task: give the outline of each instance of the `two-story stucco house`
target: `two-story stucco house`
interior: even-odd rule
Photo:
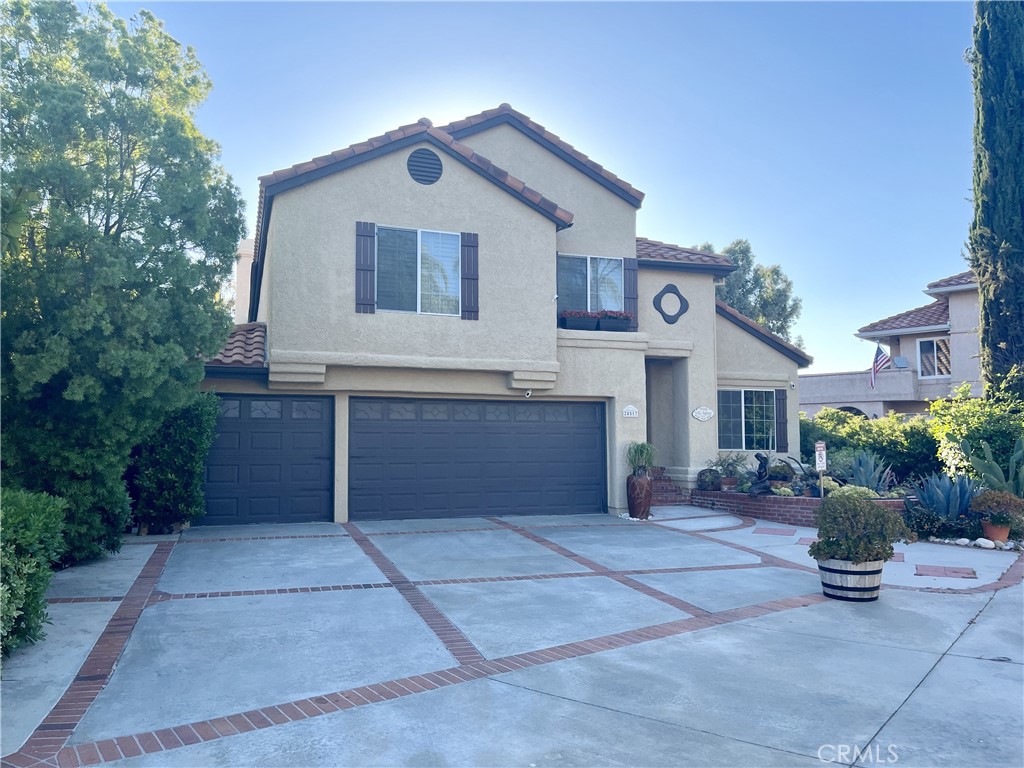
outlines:
[[[206,387],[222,395],[218,438],[207,463],[207,523],[369,519],[527,513],[623,512],[625,506],[626,446],[649,438],[670,475],[685,487],[719,450],[786,451],[799,443],[795,391],[798,368],[811,362],[805,354],[715,299],[715,283],[734,268],[725,257],[636,237],[636,215],[644,194],[507,104],[441,128],[426,119],[262,178],[249,285],[236,294],[248,298],[247,316],[222,352],[207,366]],[[632,320],[622,331],[560,329],[559,313],[567,310],[627,312]]]
[[[924,292],[934,300],[930,303],[861,327],[855,336],[887,346],[892,363],[877,374],[874,389],[870,388],[869,372],[864,371],[800,376],[800,408],[811,416],[825,407],[839,408],[871,417],[881,416],[891,411],[904,414],[927,414],[929,401],[949,397],[953,390],[968,382],[974,396],[982,396],[979,360],[979,299],[977,282],[973,272],[967,271],[928,284]]]

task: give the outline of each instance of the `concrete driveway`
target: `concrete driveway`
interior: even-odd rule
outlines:
[[[160,766],[567,765],[770,766],[845,764],[1019,766],[1024,752],[1024,564],[1016,555],[923,544],[900,547],[897,562],[887,563],[880,602],[852,605],[825,599],[805,547],[815,533],[686,507],[661,507],[654,522],[638,523],[609,516],[533,517],[192,529],[177,537],[133,539],[116,557],[56,574],[51,590],[49,638],[7,660],[3,673],[3,768],[100,764]]]

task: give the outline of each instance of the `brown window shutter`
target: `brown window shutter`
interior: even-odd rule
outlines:
[[[356,222],[356,272],[355,276],[356,298],[356,313],[375,313],[375,286],[376,228],[374,223],[364,222]]]
[[[788,440],[788,428],[787,407],[788,393],[786,389],[775,389],[776,436],[776,453],[785,453],[789,451]]]
[[[467,320],[479,320],[479,293],[478,289],[479,277],[478,250],[478,235],[474,233],[461,233],[461,318]]]
[[[629,331],[638,331],[638,262],[636,258],[623,258],[623,309],[632,316],[629,327]]]

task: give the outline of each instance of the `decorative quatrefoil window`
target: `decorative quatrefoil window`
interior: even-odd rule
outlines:
[[[689,303],[674,284],[668,284],[653,298],[653,306],[661,315],[666,323],[675,324],[681,316],[689,310]]]

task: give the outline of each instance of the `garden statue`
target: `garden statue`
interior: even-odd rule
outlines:
[[[771,486],[768,479],[769,471],[768,467],[769,459],[767,455],[759,452],[755,454],[758,464],[755,480],[752,484],[749,491],[749,495],[766,495],[771,493]]]

